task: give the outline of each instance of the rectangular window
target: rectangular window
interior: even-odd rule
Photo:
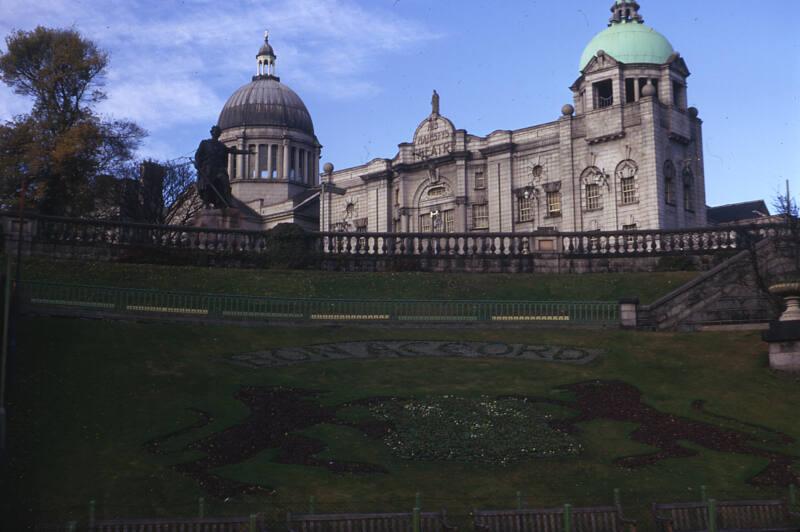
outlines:
[[[693,193],[691,184],[686,183],[683,188],[684,204],[684,209],[687,211],[694,211],[693,202]]]
[[[484,204],[480,205],[472,205],[472,229],[488,229],[489,225],[488,214],[488,204]]]
[[[546,194],[547,210],[548,216],[552,217],[561,216],[561,192],[547,192]]]
[[[599,109],[609,107],[613,105],[613,87],[612,80],[608,79],[603,81],[597,82],[593,84],[594,104],[594,109]]]
[[[636,101],[636,78],[627,78],[625,81],[625,91],[626,103],[632,103]]]
[[[622,204],[631,204],[636,203],[637,200],[636,195],[635,178],[631,177],[626,178],[621,178]]]
[[[674,179],[670,177],[665,177],[665,200],[666,204],[675,205],[675,200]]]
[[[534,214],[534,198],[532,197],[525,198],[523,195],[518,198],[518,206],[519,222],[525,222],[533,220]]]
[[[261,143],[258,147],[257,155],[259,163],[259,169],[260,169],[258,177],[260,178],[264,178],[268,177],[267,162],[267,145]]]
[[[419,232],[432,232],[432,219],[429,213],[419,214]]]
[[[485,175],[483,171],[476,171],[474,175],[475,180],[474,185],[474,189],[486,189],[486,182]]]
[[[684,109],[686,105],[684,99],[684,86],[678,82],[673,81],[673,102],[674,106],[680,109]]]
[[[256,145],[250,144],[248,147],[249,154],[245,156],[249,167],[248,169],[247,176],[252,179],[257,178],[257,168],[256,149]]]
[[[306,179],[306,150],[302,150],[298,149],[297,154],[298,159],[297,164],[298,176],[303,183]]]
[[[442,231],[448,233],[454,232],[455,228],[455,223],[454,210],[450,209],[442,212]]]
[[[278,157],[278,145],[269,145],[270,155],[270,159],[269,178],[276,178],[278,173],[277,171]]]
[[[585,188],[586,198],[586,210],[595,210],[600,208],[600,186],[597,184],[587,184]]]

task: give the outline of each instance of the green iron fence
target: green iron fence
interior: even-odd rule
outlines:
[[[24,281],[19,288],[20,301],[25,308],[32,311],[40,310],[108,313],[160,317],[188,317],[221,320],[265,321],[270,320],[368,322],[395,321],[420,322],[494,322],[498,323],[545,322],[556,324],[578,324],[615,325],[619,323],[619,304],[611,301],[544,301],[392,300],[281,298],[225,294],[214,294],[67,284],[33,281]]]

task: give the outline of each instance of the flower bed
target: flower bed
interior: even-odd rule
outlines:
[[[454,461],[503,465],[527,459],[569,456],[581,452],[580,444],[570,435],[549,425],[553,417],[544,404],[531,402],[523,398],[493,398],[486,396],[475,398],[443,396],[414,400],[394,399],[370,406],[373,415],[392,424],[394,428],[387,433],[385,441],[395,454],[405,459]]]

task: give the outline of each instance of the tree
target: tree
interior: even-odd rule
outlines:
[[[138,197],[139,221],[157,224],[173,223],[182,224],[188,221],[197,211],[197,202],[192,200],[187,203],[185,196],[195,191],[196,174],[195,169],[191,160],[185,158],[161,162],[146,160],[139,163],[139,177],[138,181],[139,191]],[[179,202],[183,207],[180,214],[173,212]]]
[[[6,38],[7,51],[0,53],[0,78],[17,93],[34,99],[30,114],[20,116],[0,127],[0,170],[3,182],[0,186],[0,201],[5,208],[14,204],[24,181],[27,195],[26,201],[46,214],[85,215],[94,209],[94,190],[102,176],[117,175],[126,162],[131,160],[145,133],[137,124],[123,120],[104,120],[95,113],[93,106],[104,99],[103,75],[108,64],[108,55],[74,29],[52,29],[39,26],[32,31],[16,31]]]
[[[120,171],[118,179],[110,176],[97,180],[94,215],[100,218],[149,223],[154,224],[169,224],[184,225],[203,207],[195,188],[196,176],[192,161],[186,157],[174,160],[160,162],[148,159],[129,163]]]
[[[785,193],[779,192],[773,203],[776,213],[781,219],[783,224],[782,241],[785,253],[792,261],[792,265],[793,271],[789,274],[791,277],[800,279],[800,208],[796,199],[793,198],[789,190],[788,180]]]

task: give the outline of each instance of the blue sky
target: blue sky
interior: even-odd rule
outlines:
[[[135,120],[151,133],[140,155],[166,159],[191,155],[216,118],[227,97],[255,73],[255,54],[267,28],[278,57],[278,75],[303,98],[311,112],[324,159],[341,168],[396,154],[397,143],[409,141],[419,121],[427,116],[432,88],[440,92],[442,113],[471,133],[484,135],[498,129],[516,129],[557,119],[562,105],[572,100],[568,86],[578,77],[578,61],[586,43],[606,26],[611,0],[241,0],[235,1],[173,0],[1,0],[0,33],[37,26],[74,26],[112,54],[102,113]],[[751,2],[747,0],[639,0],[646,23],[664,34],[690,65],[689,102],[698,108],[703,119],[708,203],[714,205],[760,198],[770,201],[788,178],[796,194],[800,184],[800,1]],[[0,120],[28,110],[31,104],[0,84]]]

